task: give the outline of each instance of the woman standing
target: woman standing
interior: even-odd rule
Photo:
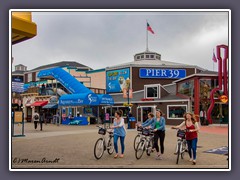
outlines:
[[[181,123],[181,124],[177,126],[173,126],[172,129],[181,128],[186,127],[186,138],[188,146],[188,151],[190,158],[189,162],[190,160],[194,166],[196,163],[196,152],[197,148],[198,136],[199,127],[193,114],[188,112],[184,116],[185,121]]]
[[[156,112],[156,117],[152,125],[152,127],[154,130],[154,148],[155,148],[157,153],[156,158],[156,159],[160,159],[161,160],[164,153],[164,147],[165,131],[165,117],[164,119],[162,111],[158,110]],[[160,139],[160,145],[161,153],[160,155],[158,143],[158,139]]]
[[[124,120],[122,117],[123,112],[120,110],[121,111],[116,111],[115,113],[115,117],[114,122],[112,127],[109,128],[114,129],[114,148],[116,153],[117,154],[113,157],[116,158],[119,156],[119,157],[122,158],[124,157],[124,152],[125,148],[124,141],[126,135],[126,131],[125,127]],[[121,154],[119,155],[118,152],[118,140],[120,137],[121,149]]]

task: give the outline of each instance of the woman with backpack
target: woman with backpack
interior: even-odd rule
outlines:
[[[37,129],[37,125],[39,121],[39,115],[36,110],[34,114],[33,114],[34,128]]]
[[[186,139],[188,147],[188,151],[190,159],[189,161],[194,165],[196,164],[196,152],[197,148],[198,136],[199,127],[194,115],[191,113],[189,112],[185,114],[184,117],[185,120],[181,124],[177,126],[173,126],[172,129],[180,129],[186,127]]]

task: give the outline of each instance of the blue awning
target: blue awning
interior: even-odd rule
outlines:
[[[93,106],[99,105],[99,98],[96,94],[92,93],[84,93],[80,94],[68,94],[62,95],[59,99],[59,106],[82,106],[86,105]]]
[[[50,109],[57,109],[58,108],[58,104],[54,103],[50,103],[46,105],[41,108]]]
[[[99,101],[100,105],[113,105],[114,104],[114,100],[111,95],[107,94],[99,94],[98,97],[99,97]]]

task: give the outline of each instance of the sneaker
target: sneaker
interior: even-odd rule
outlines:
[[[193,160],[192,163],[194,165],[196,165],[196,160]]]
[[[158,160],[162,160],[162,158],[160,154],[158,155],[157,155],[155,159]]]
[[[118,154],[117,153],[114,157],[115,159],[118,158]]]
[[[189,162],[192,162],[194,160],[191,158],[190,157]]]

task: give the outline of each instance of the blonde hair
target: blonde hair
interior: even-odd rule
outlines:
[[[187,117],[186,117],[188,113],[191,117],[191,120],[194,125],[196,121],[197,123],[196,118],[194,114],[190,112],[186,112],[183,117],[184,117],[185,121],[187,120]]]

